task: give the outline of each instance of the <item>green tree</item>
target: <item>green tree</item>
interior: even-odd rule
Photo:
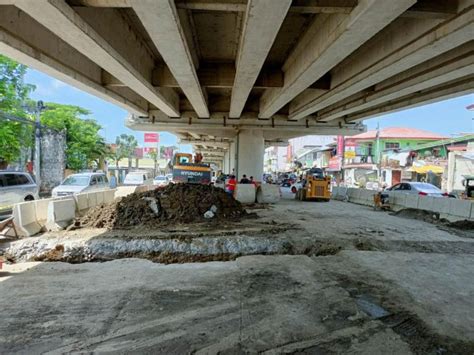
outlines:
[[[66,130],[66,142],[67,146],[66,151],[67,167],[74,170],[78,170],[86,168],[90,166],[92,162],[96,162],[99,166],[99,160],[107,155],[107,148],[105,140],[98,134],[102,127],[93,119],[81,118],[90,114],[88,110],[77,106],[52,103],[46,103],[46,108],[41,115],[41,123],[44,125],[59,131]]]
[[[35,86],[24,83],[24,76],[26,72],[26,66],[20,64],[1,55],[0,56],[0,111],[7,113],[20,118],[29,119],[28,113],[24,106],[28,101],[28,96]],[[0,127],[0,165],[6,165],[10,162],[19,158],[22,148],[31,146],[33,139],[33,126],[29,124],[16,121],[6,120],[2,119]]]
[[[123,158],[128,157],[128,168],[130,169],[132,166],[132,160],[135,152],[135,148],[139,145],[136,139],[133,135],[122,134],[116,138],[116,144],[115,155],[114,160],[115,158],[117,169],[118,167],[118,161]]]

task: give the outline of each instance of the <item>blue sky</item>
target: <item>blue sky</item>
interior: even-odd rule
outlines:
[[[80,106],[87,109],[92,112],[90,117],[95,119],[100,123],[103,128],[99,133],[106,138],[107,142],[113,143],[118,135],[123,133],[135,135],[141,147],[143,144],[143,132],[139,132],[128,129],[125,125],[124,122],[128,114],[125,110],[115,105],[73,87],[56,79],[36,70],[28,69],[25,78],[25,82],[36,85],[36,90],[30,95],[33,99],[48,102],[55,102],[63,104],[68,104]],[[178,145],[176,136],[166,132],[160,132],[160,145],[175,145],[179,146],[181,151],[191,152],[191,145]]]
[[[126,111],[114,105],[86,93],[36,70],[29,69],[26,74],[25,81],[36,86],[36,90],[31,95],[34,100],[50,101],[65,104],[71,104],[83,107],[91,111],[92,115],[104,128],[101,132],[108,142],[113,142],[117,136],[123,133],[132,134],[136,137],[141,146],[143,142],[143,132],[136,132],[125,127],[124,122],[127,115]],[[369,129],[375,129],[378,122],[381,128],[386,127],[410,127],[428,130],[449,136],[461,133],[474,133],[474,112],[468,111],[465,107],[474,103],[474,95],[468,95],[436,103],[385,115],[365,121]],[[160,132],[160,145],[177,145],[177,137],[167,132]],[[179,148],[183,151],[191,151],[191,146],[182,144]]]

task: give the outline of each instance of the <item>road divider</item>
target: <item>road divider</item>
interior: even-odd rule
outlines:
[[[278,185],[270,184],[261,184],[257,189],[256,195],[256,199],[258,203],[277,203],[280,199],[281,198],[280,189]]]
[[[255,203],[256,197],[256,190],[255,185],[251,184],[237,184],[234,193],[234,198],[238,201],[244,204],[248,204]]]
[[[422,196],[415,194],[409,194],[397,191],[388,191],[389,199],[389,203],[392,210],[396,211],[409,208],[427,211],[435,213],[439,213],[440,218],[444,218],[452,221],[468,219],[474,220],[474,201],[470,200],[462,200],[453,198],[443,197]],[[332,198],[338,200],[343,200],[354,203],[369,206],[374,206],[374,196],[377,192],[373,190],[355,188],[337,187],[333,187],[332,194]]]

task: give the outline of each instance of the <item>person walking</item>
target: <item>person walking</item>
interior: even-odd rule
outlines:
[[[250,181],[247,177],[245,173],[242,177],[241,181],[240,179],[240,184],[249,184],[250,182]]]
[[[230,178],[227,183],[226,188],[226,192],[231,196],[233,196],[237,183],[235,176],[236,175],[231,175]]]

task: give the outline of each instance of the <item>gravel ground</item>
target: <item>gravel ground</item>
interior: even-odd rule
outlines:
[[[474,290],[472,286],[474,238],[458,236],[455,231],[417,220],[407,219],[345,202],[314,203],[284,200],[276,206],[251,210],[261,218],[222,225],[177,226],[161,230],[128,232],[96,230],[80,230],[50,234],[17,242],[10,246],[11,255],[22,261],[50,252],[52,260],[66,260],[74,250],[84,256],[85,246],[103,245],[93,253],[119,259],[101,263],[71,258],[75,264],[60,262],[20,262],[5,266],[0,276],[0,295],[6,301],[0,312],[0,347],[2,353],[129,352],[149,352],[169,354],[196,353],[272,353],[442,354],[447,353],[471,354],[474,347]],[[154,246],[167,244],[167,252],[176,252],[168,260],[158,259],[164,249],[154,250]],[[176,254],[180,249],[184,254],[202,257],[179,259]],[[211,258],[224,250],[233,252],[220,259]],[[165,265],[159,262],[189,262],[193,263]],[[129,256],[131,245],[141,252]],[[212,260],[231,260],[223,262],[196,262]]]

